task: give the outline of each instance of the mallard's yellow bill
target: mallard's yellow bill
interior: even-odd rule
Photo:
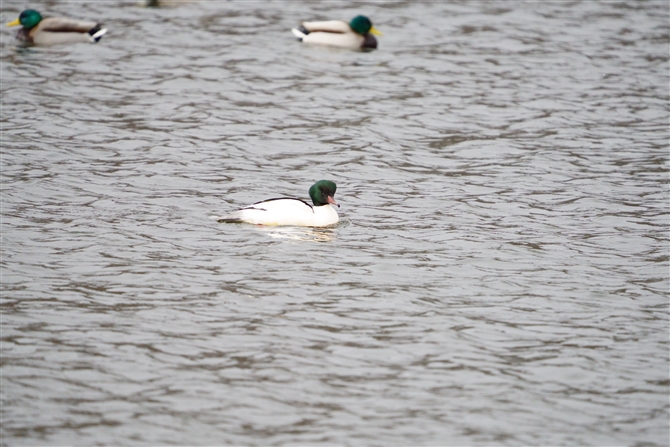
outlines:
[[[377,36],[382,36],[383,34],[373,26],[373,27],[370,28],[369,32]]]
[[[16,26],[20,25],[20,22],[18,18],[13,21],[6,24],[6,26],[12,27],[10,26]]]

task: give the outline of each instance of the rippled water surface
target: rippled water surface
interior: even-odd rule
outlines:
[[[99,44],[40,48],[17,48],[12,29],[2,29],[2,410],[2,445],[266,445],[293,444],[402,445],[669,445],[668,401],[668,2],[405,2],[209,1],[158,9],[127,2],[34,2],[30,5],[43,12],[104,21],[110,31]],[[341,224],[331,229],[272,228],[218,223],[208,217],[276,195],[306,198],[309,185],[322,178],[336,181]],[[366,13],[383,33],[378,50],[367,53],[303,46],[288,31],[301,20],[351,17]],[[15,18],[26,2],[4,1],[2,23]]]

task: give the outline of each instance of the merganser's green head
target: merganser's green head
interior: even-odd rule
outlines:
[[[337,188],[335,183],[331,181],[325,180],[321,180],[316,183],[310,187],[309,192],[312,201],[315,206],[321,206],[329,204],[335,205],[339,207],[339,203],[338,205],[333,198]]]

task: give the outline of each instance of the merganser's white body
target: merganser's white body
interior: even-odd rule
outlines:
[[[260,225],[273,226],[289,226],[322,227],[333,225],[339,222],[339,217],[332,205],[313,206],[299,199],[283,198],[258,202],[247,207],[217,218],[218,222],[242,222]]]
[[[212,216],[220,222],[235,223],[246,223],[270,226],[286,226],[325,227],[339,223],[339,217],[336,211],[330,204],[338,206],[333,197],[336,187],[334,183],[326,181],[321,181],[310,187],[310,195],[315,205],[311,205],[301,199],[289,198],[278,198],[261,201],[223,216]]]

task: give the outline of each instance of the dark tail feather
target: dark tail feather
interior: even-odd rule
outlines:
[[[102,28],[100,24],[96,24],[96,26],[89,30],[88,33],[90,37],[91,41],[97,43],[107,31],[107,29],[103,28]]]
[[[310,33],[304,26],[301,25],[291,30],[293,34],[297,37],[300,42],[303,38]]]
[[[219,216],[210,216],[211,219],[215,219],[218,223],[241,223],[245,222],[238,217],[233,214],[235,213]]]

